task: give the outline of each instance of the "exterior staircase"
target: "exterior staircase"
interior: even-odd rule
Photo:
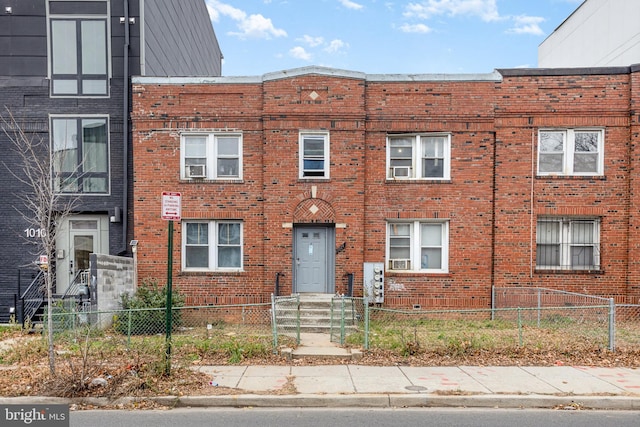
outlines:
[[[355,329],[357,322],[357,314],[355,308],[352,304],[350,299],[343,299],[330,294],[300,294],[298,301],[287,304],[279,305],[276,309],[276,323],[280,331],[286,331],[295,330],[299,326],[300,333],[321,333],[330,334],[341,327],[344,318],[344,327],[347,329]]]
[[[283,349],[282,354],[290,359],[310,358],[331,359],[351,359],[361,357],[362,353],[358,350],[340,347],[336,342],[346,333],[356,330],[359,318],[352,299],[329,294],[302,294],[284,298],[275,304],[274,320],[278,334],[293,336],[300,340],[297,349]]]

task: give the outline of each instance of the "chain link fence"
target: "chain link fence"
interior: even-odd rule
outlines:
[[[366,349],[387,350],[406,355],[425,349],[453,354],[471,350],[500,350],[523,347],[539,350],[565,351],[569,349],[595,350],[636,349],[640,346],[640,305],[616,305],[610,300],[540,289],[530,289],[504,298],[496,296],[495,308],[470,310],[397,310],[369,304],[366,299],[336,296],[331,301],[328,332],[333,343]],[[171,341],[175,352],[204,360],[212,353],[223,352],[236,361],[255,350],[274,354],[283,346],[290,347],[300,343],[301,317],[299,295],[273,297],[271,304],[182,307],[173,307]],[[162,357],[166,330],[166,309],[138,309],[97,312],[82,310],[80,305],[56,306],[52,320],[56,334],[56,345],[67,348],[77,347],[83,342],[94,342],[106,354],[107,350],[128,354],[132,358],[148,360]],[[504,307],[507,301],[522,307]]]
[[[365,299],[355,297],[335,296],[332,300],[331,304],[330,327],[330,340],[343,346],[351,335],[357,335],[362,331],[366,329],[365,320]]]
[[[277,350],[281,341],[280,337],[285,336],[292,337],[296,344],[300,344],[301,319],[300,316],[300,296],[296,294],[289,296],[276,296],[272,295],[271,312],[271,318],[274,348],[274,352]]]
[[[459,354],[474,350],[502,351],[519,347],[538,349],[557,350],[593,348],[608,348],[610,341],[608,317],[600,317],[601,312],[606,312],[608,305],[582,308],[561,308],[556,307],[540,308],[483,309],[473,310],[397,310],[374,307],[368,308],[368,330],[363,331],[360,337],[354,335],[350,337],[352,345],[362,344],[365,348],[389,350],[405,355],[413,354],[426,349],[444,354]]]
[[[640,348],[640,304],[617,304],[615,307],[615,346],[617,349],[624,350],[636,349]]]
[[[165,308],[119,310],[95,312],[84,310],[79,305],[56,306],[52,316],[52,322],[55,334],[54,341],[57,348],[66,349],[62,355],[72,355],[90,348],[93,353],[99,353],[105,359],[112,358],[119,359],[123,357],[130,359],[132,364],[149,364],[161,366],[166,363],[167,323],[167,313]],[[183,362],[190,360],[218,360],[222,357],[237,363],[244,358],[262,354],[271,354],[273,347],[271,304],[259,304],[214,306],[178,307],[172,308],[170,341],[173,355]]]

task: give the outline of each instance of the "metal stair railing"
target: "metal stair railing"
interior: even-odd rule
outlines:
[[[45,299],[46,290],[45,287],[45,271],[40,271],[21,296],[22,310],[22,323],[23,327],[32,320],[33,317],[42,305]]]
[[[80,293],[80,288],[89,285],[89,277],[90,273],[89,270],[79,270],[74,278],[72,282],[60,299],[65,300],[72,298],[76,298]]]

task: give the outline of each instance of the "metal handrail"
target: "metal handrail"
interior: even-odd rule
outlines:
[[[80,293],[79,291],[81,286],[89,286],[89,274],[90,274],[89,270],[79,270],[70,285],[60,299],[64,300],[73,297],[77,297]]]
[[[45,280],[44,271],[40,271],[30,284],[20,298],[22,305],[22,325],[31,320],[42,304],[45,298],[46,289],[45,288]]]

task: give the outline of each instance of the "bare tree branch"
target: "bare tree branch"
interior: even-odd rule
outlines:
[[[66,195],[55,191],[55,184],[60,178],[52,168],[51,155],[48,141],[27,134],[17,121],[10,110],[6,107],[6,115],[0,115],[0,125],[10,141],[13,150],[18,156],[18,163],[10,165],[2,162],[16,180],[22,184],[23,192],[15,195],[17,200],[21,202],[24,210],[14,204],[14,208],[18,210],[27,224],[41,231],[36,241],[30,240],[34,245],[34,263],[36,255],[47,255],[49,261],[53,263],[57,237],[63,222],[72,213],[79,203],[80,199],[77,195]],[[45,273],[45,278],[47,305],[47,327],[49,346],[49,362],[51,374],[55,376],[55,357],[53,337],[52,309],[53,305],[53,287],[54,281],[53,270],[48,264]]]

